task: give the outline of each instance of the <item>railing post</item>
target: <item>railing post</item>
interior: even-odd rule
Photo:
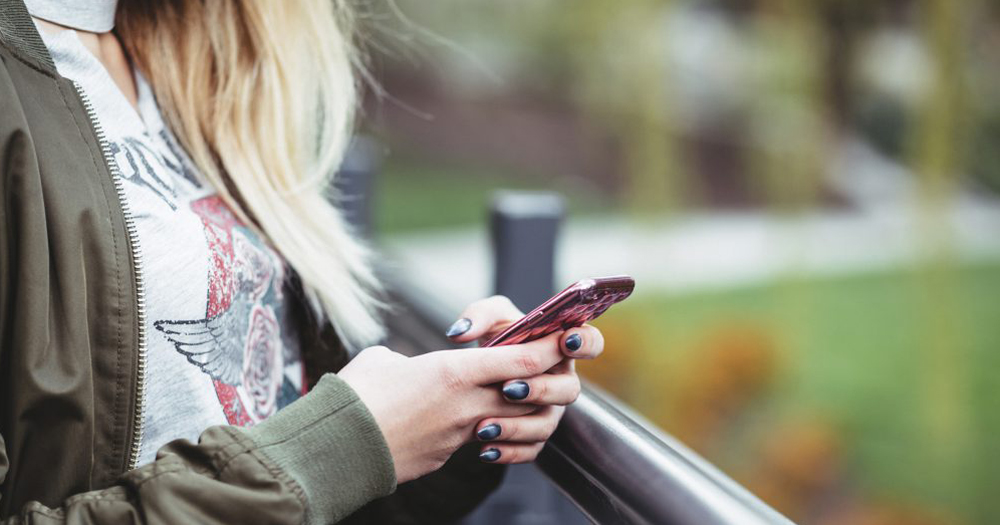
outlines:
[[[497,192],[493,199],[490,224],[494,259],[494,289],[496,293],[509,297],[520,309],[527,311],[547,299],[555,289],[555,259],[558,232],[565,213],[563,199],[557,194],[546,192],[505,192]]]
[[[374,233],[372,205],[376,175],[381,163],[382,157],[379,153],[378,141],[364,136],[355,136],[345,154],[344,159],[334,180],[333,198],[344,217],[356,233],[366,238],[371,238]]]
[[[495,292],[509,297],[520,309],[527,311],[541,303],[551,295],[555,287],[555,268],[557,237],[565,212],[564,200],[555,193],[521,192],[498,192],[493,198],[490,221],[494,262]],[[467,525],[495,524],[500,516],[506,525],[531,525],[543,523],[557,523],[561,525],[581,525],[589,523],[585,516],[555,487],[534,464],[509,466],[503,485],[463,522]]]

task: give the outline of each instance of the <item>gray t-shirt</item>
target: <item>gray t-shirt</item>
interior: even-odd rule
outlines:
[[[156,449],[177,438],[195,439],[206,427],[222,424],[245,426],[259,422],[303,394],[304,383],[297,334],[289,332],[282,286],[289,271],[280,255],[240,222],[192,164],[164,124],[148,83],[136,72],[139,112],[128,102],[101,63],[83,45],[73,30],[42,35],[60,73],[78,84],[92,104],[123,178],[126,201],[135,218],[145,283],[148,360],[143,437],[139,464],[153,461]]]
[[[101,33],[110,31],[114,26],[115,17],[118,0],[25,0],[26,7],[32,16],[68,27],[91,32]]]

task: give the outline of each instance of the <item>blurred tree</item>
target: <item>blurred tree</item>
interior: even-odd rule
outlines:
[[[972,446],[967,408],[969,403],[964,356],[958,352],[967,346],[962,344],[962,302],[955,297],[957,279],[951,213],[959,187],[964,145],[968,136],[966,85],[963,67],[965,60],[961,4],[948,0],[927,0],[923,14],[924,29],[933,65],[929,95],[918,113],[912,137],[912,160],[918,177],[923,211],[919,225],[924,235],[924,263],[918,274],[917,286],[923,293],[922,311],[925,321],[919,328],[924,334],[922,352],[926,398],[921,405],[926,409],[927,431],[925,438],[933,443],[934,456],[926,458],[928,470],[946,479],[956,479],[969,473]],[[976,499],[974,493],[951,491],[941,495],[954,507],[975,510],[972,504]]]
[[[678,132],[669,119],[675,113],[667,68],[667,40],[663,25],[670,2],[659,0],[636,0],[626,3],[610,3],[603,0],[580,0],[573,3],[573,8],[563,10],[557,29],[563,42],[561,47],[569,52],[574,88],[572,92],[584,112],[595,122],[612,130],[622,156],[626,200],[631,210],[642,213],[678,212],[683,206],[687,174],[678,155]]]
[[[820,27],[815,3],[792,0],[762,0],[754,20],[756,41],[753,50],[753,76],[749,136],[754,146],[751,167],[755,180],[761,181],[767,200],[776,210],[784,212],[801,212],[814,208],[819,201],[823,172],[828,163],[828,150],[832,129],[828,128],[829,109],[825,95],[823,62],[817,59],[825,54],[826,41]]]

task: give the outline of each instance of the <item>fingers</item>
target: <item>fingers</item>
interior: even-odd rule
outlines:
[[[521,443],[498,443],[485,446],[479,456],[480,460],[488,463],[507,464],[526,463],[534,461],[544,446],[544,442],[527,444]]]
[[[511,403],[505,400],[499,395],[495,395],[495,399],[491,400],[488,404],[481,405],[487,408],[478,412],[478,416],[473,420],[478,420],[484,417],[513,418],[525,416],[536,412],[547,407],[540,407],[536,405],[526,404]]]
[[[448,358],[453,364],[453,373],[472,384],[483,385],[504,382],[511,379],[535,376],[544,373],[564,359],[564,356],[559,347],[559,338],[562,332],[558,332],[532,342],[498,348],[474,348],[455,351],[446,351]]]
[[[559,423],[565,408],[558,406],[548,406],[528,415],[517,417],[494,417],[483,420],[476,426],[476,438],[481,441],[527,443],[541,442],[549,439]]]
[[[569,358],[564,358],[562,361],[550,369],[547,373],[552,374],[575,374],[575,359]]]
[[[514,380],[506,382],[501,389],[505,400],[515,403],[525,403],[535,405],[567,405],[575,401],[579,395],[581,386],[579,378],[576,374],[567,373],[563,374],[542,374],[531,378]]]
[[[558,406],[544,407],[529,415],[510,418],[495,417],[484,420],[476,427],[476,437],[481,441],[489,441],[483,447],[479,456],[481,461],[490,463],[509,464],[530,462],[535,460],[557,427],[566,408]]]
[[[594,359],[603,352],[604,340],[602,333],[596,328],[590,325],[568,329],[561,338],[560,348],[568,357],[547,372],[551,374],[558,374],[575,373],[575,359]]]
[[[472,341],[491,333],[496,332],[525,315],[506,297],[497,295],[474,302],[465,309],[458,320],[447,330],[446,335],[456,342],[461,343]]]
[[[582,325],[584,326],[569,329],[565,331],[561,341],[561,348],[566,356],[576,359],[594,359],[602,353],[604,346],[604,339],[602,333],[596,328],[590,325]]]

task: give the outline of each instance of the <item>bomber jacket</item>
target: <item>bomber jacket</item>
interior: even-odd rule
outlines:
[[[136,466],[141,434],[143,388],[146,374],[141,258],[116,171],[88,105],[73,83],[59,75],[21,0],[0,0],[0,355],[0,519],[5,523],[319,523],[339,521],[390,523],[439,523],[461,517],[498,484],[502,470],[480,466],[473,448],[462,450],[437,472],[397,488],[391,455],[375,420],[349,386],[334,375],[349,359],[330,324],[318,322],[306,305],[298,279],[293,274],[287,293],[300,336],[310,393],[252,429],[222,426],[205,429],[197,443],[179,440],[160,448],[154,463]]]

